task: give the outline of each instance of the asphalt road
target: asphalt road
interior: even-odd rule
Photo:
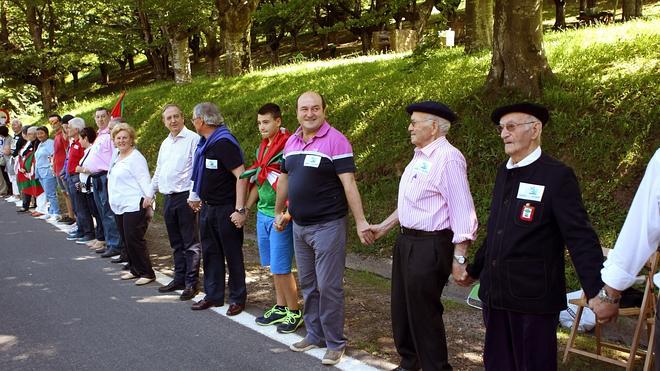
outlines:
[[[16,213],[14,205],[1,200],[0,205],[0,370],[69,370],[73,369],[116,370],[129,369],[140,370],[293,370],[330,369],[321,365],[319,360],[308,355],[289,351],[286,346],[211,311],[195,312],[190,310],[190,302],[180,302],[177,295],[164,295],[157,292],[158,283],[137,287],[130,281],[119,281],[120,269],[82,246],[65,240],[65,234],[53,226],[29,216]]]

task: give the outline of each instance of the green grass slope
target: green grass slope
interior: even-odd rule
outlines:
[[[483,238],[491,190],[497,165],[506,159],[500,140],[488,118],[490,112],[499,102],[486,102],[479,99],[479,92],[487,74],[491,56],[486,53],[465,57],[461,48],[427,52],[423,60],[397,55],[372,56],[330,61],[320,61],[280,67],[230,79],[196,78],[192,84],[183,86],[162,82],[128,90],[125,100],[125,116],[138,130],[139,146],[153,166],[159,145],[167,133],[160,119],[160,108],[168,102],[175,102],[183,107],[188,119],[195,103],[211,101],[219,105],[229,127],[240,141],[250,162],[260,138],[255,123],[255,112],[262,103],[275,102],[283,108],[285,127],[296,129],[295,99],[302,91],[313,90],[321,92],[327,98],[329,122],[347,135],[352,142],[358,168],[357,176],[367,217],[373,223],[379,222],[395,208],[399,177],[412,155],[407,129],[408,117],[403,108],[411,102],[429,99],[445,102],[460,114],[460,123],[450,130],[448,139],[463,152],[468,162],[470,182],[481,226],[479,235]],[[543,150],[573,166],[580,180],[587,209],[604,245],[611,246],[625,217],[627,208],[648,160],[660,143],[658,96],[659,90],[660,23],[657,17],[627,23],[545,35],[546,50],[550,64],[558,79],[547,87],[541,102],[552,109],[552,118],[543,135]],[[80,115],[93,125],[92,113],[98,105],[111,106],[117,97],[113,95],[87,101],[69,102],[62,110]],[[370,247],[363,247],[352,232],[350,243],[351,251],[382,254],[389,254],[394,234]]]

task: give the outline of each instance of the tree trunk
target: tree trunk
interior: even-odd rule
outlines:
[[[579,0],[579,12],[585,12],[587,7],[587,0]]]
[[[100,63],[99,66],[100,72],[99,83],[103,84],[104,85],[108,85],[109,81],[109,74],[108,67],[107,63]]]
[[[542,18],[542,0],[495,0],[493,52],[491,65],[485,88],[486,93],[490,95],[499,95],[503,93],[518,93],[528,97],[537,97],[541,95],[543,86],[545,80],[554,77],[546,58],[543,47]]]
[[[0,45],[4,50],[8,50],[13,49],[9,39],[9,35],[7,15],[6,5],[5,0],[0,0]]]
[[[50,79],[55,79],[55,68],[48,68],[48,56],[44,54],[45,46],[45,42],[43,38],[43,22],[42,15],[37,9],[36,5],[32,2],[27,2],[25,9],[26,19],[35,50],[40,55],[40,59],[39,73],[37,79],[38,83],[36,84],[39,89],[41,94],[42,106],[43,111],[47,113],[57,107],[57,102],[56,85],[51,83]]]
[[[128,62],[129,70],[133,71],[135,70],[134,55],[131,53],[127,53],[125,54],[126,58],[127,62]]]
[[[219,69],[219,64],[218,60],[220,55],[220,47],[218,41],[217,28],[217,24],[211,23],[207,29],[203,31],[206,37],[206,41],[207,73],[210,76],[217,76]]]
[[[554,0],[555,6],[555,22],[553,28],[555,30],[562,30],[566,29],[565,10],[566,0]]]
[[[43,111],[45,112],[49,112],[53,111],[56,107],[55,95],[53,93],[53,89],[50,81],[46,79],[42,76],[40,89]]]
[[[198,64],[200,59],[200,46],[201,40],[200,35],[197,33],[190,37],[188,42],[190,50],[191,50],[192,54],[192,63],[194,64]]]
[[[252,24],[252,16],[260,0],[216,0],[216,6],[219,12],[219,24],[222,31],[223,43],[226,57],[225,62],[225,74],[228,76],[237,76],[251,71],[250,29]]]
[[[622,5],[622,18],[625,22],[634,18],[642,15],[642,6],[641,1],[637,0],[623,0]]]
[[[360,36],[362,47],[362,54],[364,55],[368,55],[370,50],[371,50],[371,33],[369,29],[364,27],[361,31]]]
[[[146,55],[148,62],[152,67],[156,79],[165,79],[167,76],[167,68],[163,68],[162,57],[159,52],[158,49],[151,45],[154,41],[149,18],[147,14],[144,10],[143,0],[136,0],[136,7],[135,14],[138,19],[146,46],[144,53]]]
[[[175,82],[177,84],[186,84],[192,82],[191,72],[191,68],[189,56],[188,41],[188,37],[187,33],[179,31],[177,32],[168,31],[168,37],[172,53],[172,64]]]
[[[115,62],[117,63],[120,68],[120,72],[123,76],[123,72],[124,73],[126,68],[127,62],[125,59],[121,58],[114,58]]]
[[[643,0],[635,0],[635,17],[642,17],[643,15]]]
[[[418,38],[421,40],[422,35],[425,30],[433,8],[435,3],[435,0],[425,0],[422,4],[418,5],[418,9],[417,11],[418,17],[416,20],[414,28],[417,32]]]
[[[75,69],[73,69],[69,71],[72,74],[73,84],[75,88],[78,85],[79,81],[79,70]]]
[[[465,11],[465,52],[470,53],[481,50],[491,48],[492,44],[493,20],[493,0],[466,0]]]

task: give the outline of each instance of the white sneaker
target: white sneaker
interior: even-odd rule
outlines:
[[[14,203],[18,201],[18,197],[17,199],[16,197],[12,195],[12,196],[9,197],[5,200],[8,202],[14,202]]]
[[[50,216],[51,217],[47,219],[47,222],[55,223],[59,221],[60,219],[60,215],[56,214],[54,214]]]
[[[135,285],[139,286],[144,285],[145,285],[154,281],[156,279],[154,278],[150,278],[142,277],[137,280],[136,279]]]
[[[138,277],[129,272],[127,272],[120,276],[121,280],[129,280],[137,278]]]
[[[18,207],[22,207],[22,202],[21,200],[17,200],[16,202],[15,200],[15,205]]]
[[[43,215],[38,217],[37,219],[46,220],[51,218],[51,215],[47,214],[45,214]]]

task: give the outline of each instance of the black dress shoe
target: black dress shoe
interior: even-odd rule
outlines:
[[[400,366],[399,366],[392,370],[393,371],[416,371],[419,369],[407,369]]]
[[[19,209],[15,212],[20,213],[26,213],[30,210],[23,208]]]
[[[104,254],[106,252],[106,248],[104,247],[94,250],[95,253],[100,254]]]
[[[196,303],[191,306],[191,310],[205,310],[212,307],[217,307],[222,306],[209,301],[205,299],[202,300]]]
[[[233,316],[237,315],[243,311],[245,307],[245,304],[233,303],[231,303],[226,313],[227,316]]]
[[[103,252],[100,256],[103,258],[108,258],[120,255],[119,251],[118,251],[111,249],[107,249],[107,251]]]
[[[175,281],[171,281],[170,283],[164,286],[158,288],[158,291],[162,293],[170,292],[178,290],[182,290],[186,288],[184,284],[176,283]]]
[[[114,258],[110,260],[112,264],[113,263],[117,264],[122,263],[127,263],[128,261],[120,256],[115,258]]]
[[[199,290],[195,287],[186,287],[182,293],[179,298],[181,301],[185,301],[190,300],[196,296],[199,292]]]

